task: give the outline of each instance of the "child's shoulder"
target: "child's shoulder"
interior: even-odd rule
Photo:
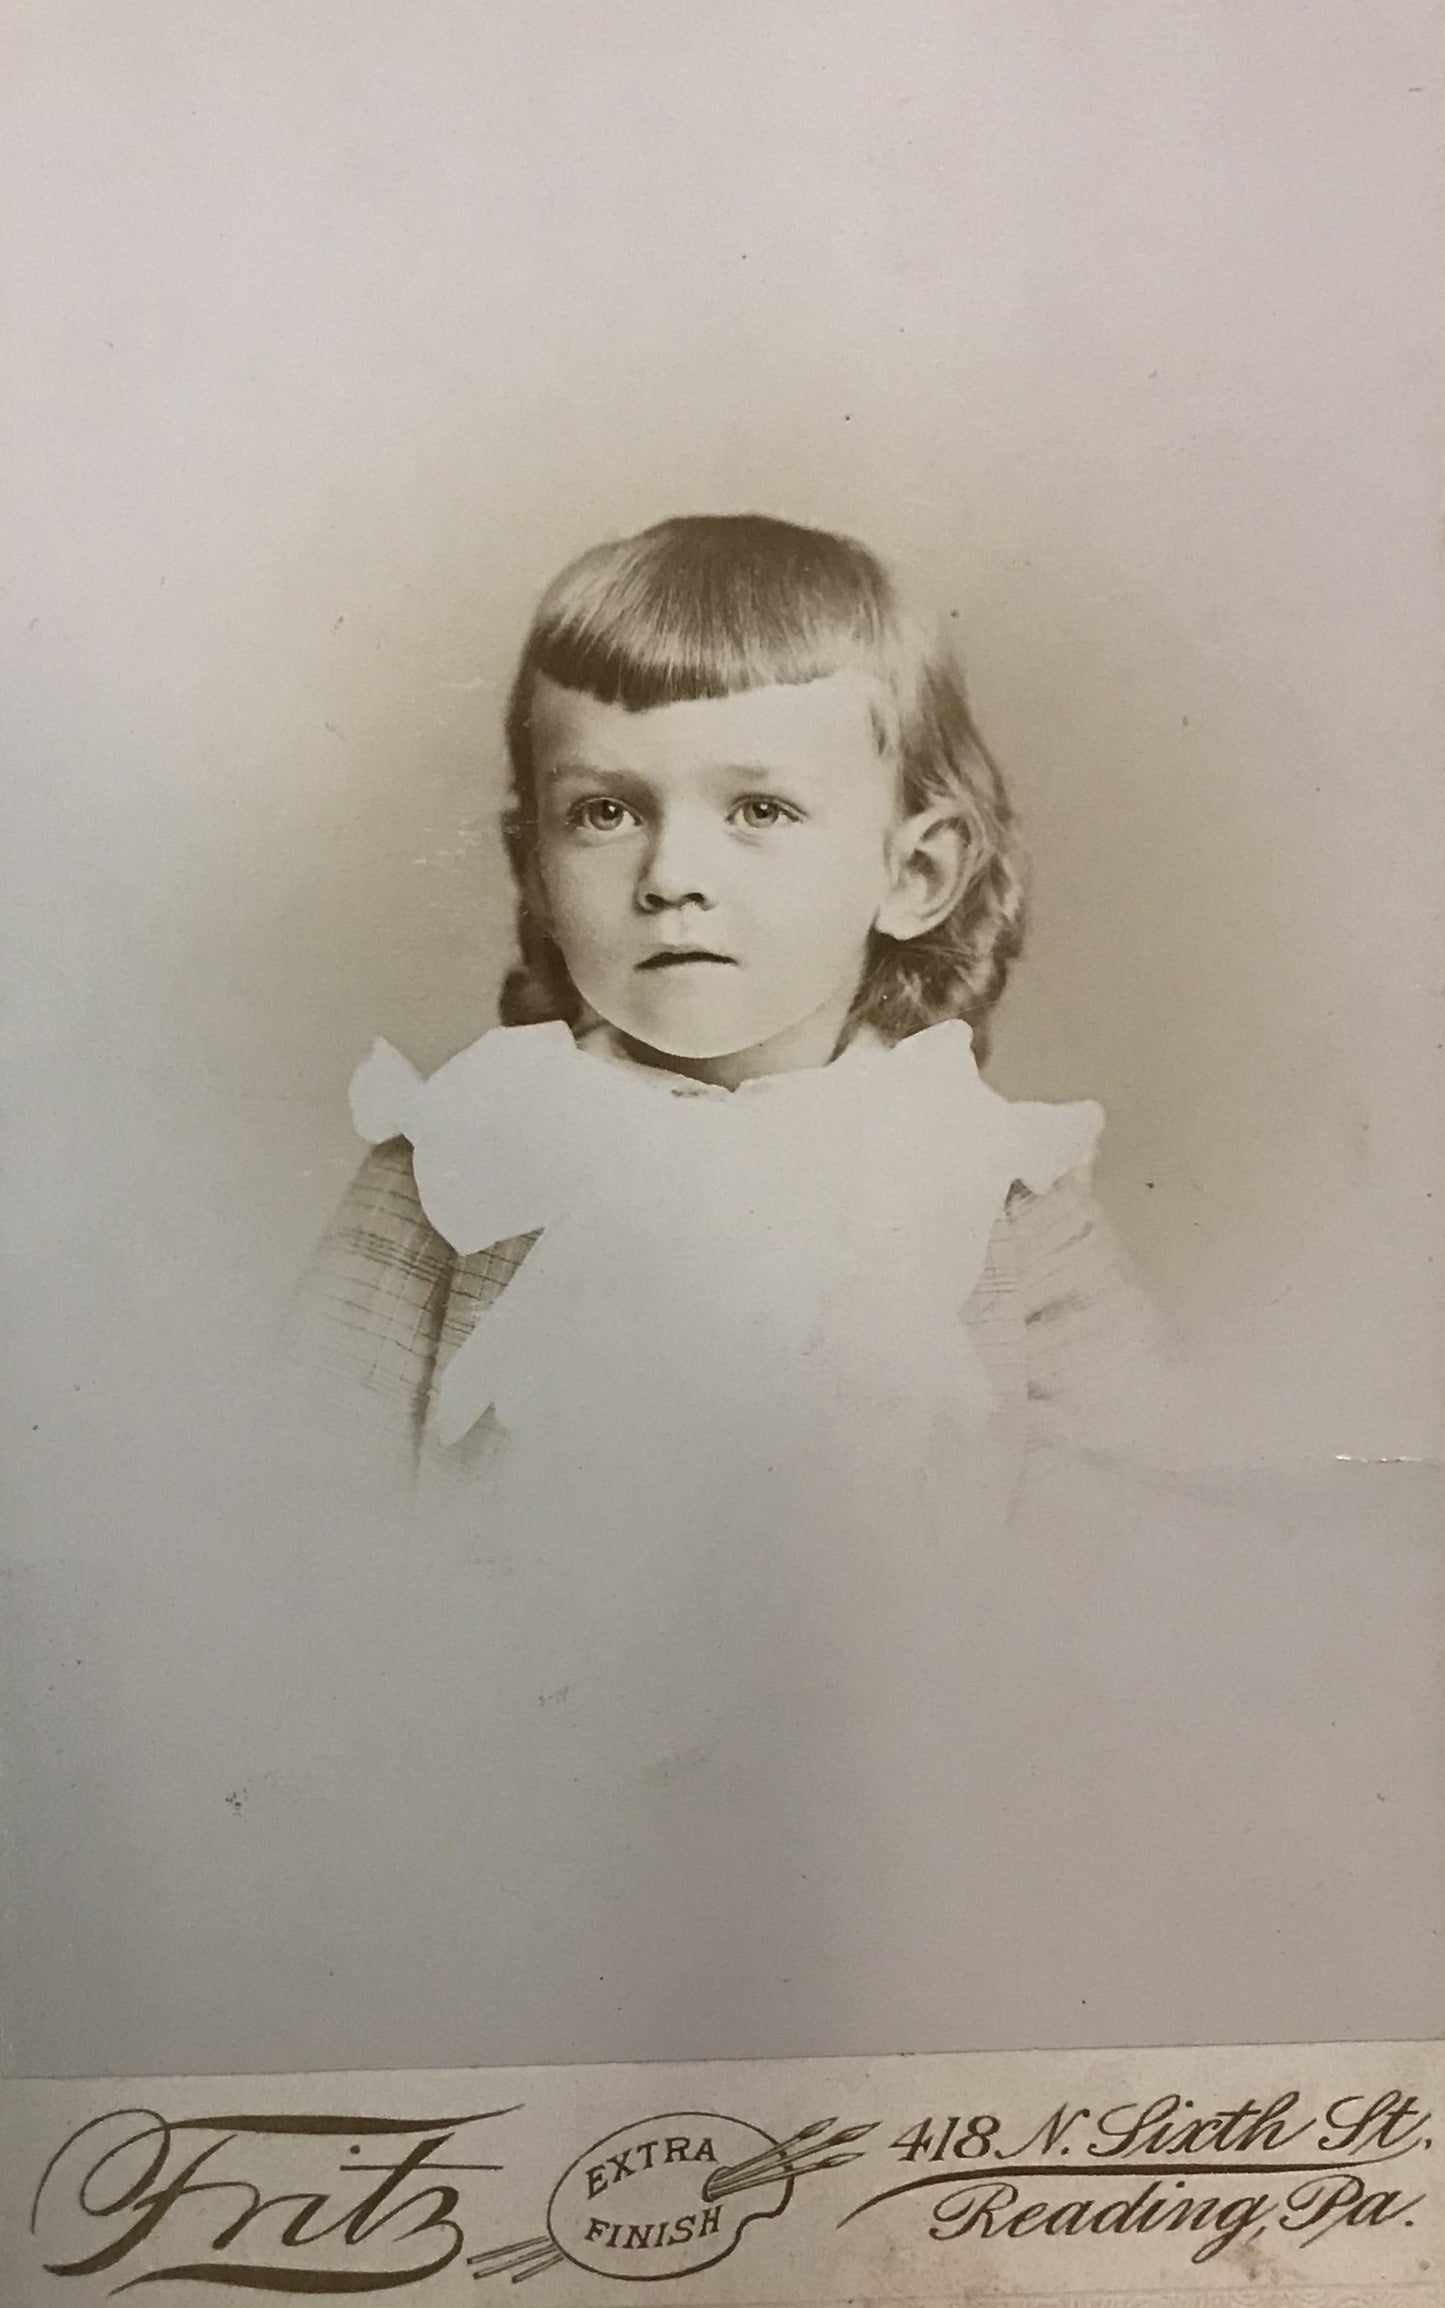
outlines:
[[[321,1255],[370,1276],[375,1287],[383,1273],[394,1276],[397,1287],[409,1284],[412,1294],[443,1288],[473,1300],[496,1294],[520,1264],[536,1235],[525,1234],[492,1243],[475,1253],[458,1255],[427,1216],[416,1181],[414,1149],[403,1135],[370,1146],[352,1177],[322,1241]]]
[[[1016,1179],[1008,1194],[1002,1217],[1019,1258],[1033,1273],[1041,1273],[1078,1255],[1091,1240],[1108,1229],[1095,1194],[1090,1159],[1069,1168],[1049,1184],[1038,1186]]]
[[[1088,1168],[1069,1171],[1041,1193],[1020,1185],[1009,1196],[1001,1223],[1016,1314],[1022,1325],[1031,1436],[1038,1442],[1080,1446],[1114,1455],[1147,1456],[1179,1425],[1181,1384],[1173,1348],[1150,1295],[1096,1196]]]
[[[382,1416],[390,1404],[399,1427],[414,1428],[441,1356],[503,1290],[526,1256],[534,1236],[499,1241],[472,1255],[458,1256],[428,1219],[417,1188],[410,1142],[399,1134],[370,1147],[353,1174],[290,1306],[282,1341],[287,1360],[328,1381],[338,1393],[367,1399]]]
[[[1000,1223],[1008,1238],[1009,1262],[1022,1302],[1023,1318],[1031,1327],[1059,1322],[1066,1316],[1087,1326],[1110,1309],[1141,1300],[1141,1288],[1116,1233],[1096,1198],[1089,1164],[1070,1169],[1041,1190],[1017,1182],[1009,1193]]]
[[[425,1215],[415,1181],[412,1146],[399,1134],[369,1147],[352,1175],[326,1227],[308,1278],[309,1285],[332,1283],[337,1297],[361,1307],[390,1290],[399,1294],[424,1296],[447,1279],[453,1255]]]

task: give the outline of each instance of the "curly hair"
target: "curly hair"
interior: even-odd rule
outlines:
[[[567,566],[540,601],[512,687],[506,725],[513,784],[502,825],[518,893],[519,963],[504,981],[499,1011],[504,1025],[579,1019],[583,1005],[548,925],[536,868],[537,818],[531,734],[532,701],[537,676],[633,711],[781,683],[802,683],[859,665],[876,677],[875,735],[881,752],[896,759],[905,811],[945,805],[966,834],[966,879],[952,911],[934,928],[905,942],[874,931],[844,1037],[866,1023],[890,1043],[945,1019],[966,1019],[982,1052],[982,1030],[1023,941],[1025,904],[1014,817],[998,768],[975,727],[961,666],[942,640],[931,645],[880,560],[854,539],[756,515],[696,515],[669,519],[631,538],[601,544]]]

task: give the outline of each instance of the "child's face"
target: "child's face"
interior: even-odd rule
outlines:
[[[636,712],[538,678],[532,719],[538,814],[538,862],[552,928],[578,992],[597,1014],[642,1048],[682,1062],[687,1070],[726,1082],[830,1059],[861,979],[869,936],[894,887],[889,848],[899,817],[896,770],[879,752],[869,707],[873,686],[860,672],[844,671],[804,684],[775,686]]]

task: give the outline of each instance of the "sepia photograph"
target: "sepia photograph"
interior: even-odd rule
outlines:
[[[1445,1488],[1440,9],[1432,0],[614,0],[27,5],[5,28],[6,624],[3,2063],[13,2077],[210,2076],[1428,2039],[1443,2032]]]

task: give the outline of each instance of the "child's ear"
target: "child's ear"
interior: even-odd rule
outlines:
[[[942,805],[916,813],[899,823],[888,840],[888,865],[891,888],[875,919],[875,928],[900,942],[912,939],[936,927],[956,906],[966,886],[970,844],[967,829],[956,813]]]

